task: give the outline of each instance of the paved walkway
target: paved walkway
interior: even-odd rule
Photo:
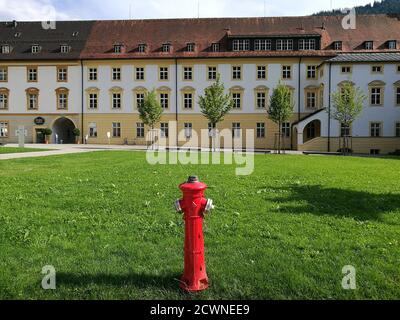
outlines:
[[[37,157],[42,157],[56,155],[72,154],[92,152],[99,151],[111,150],[126,151],[144,151],[148,149],[144,146],[137,146],[115,145],[90,145],[68,144],[50,144],[46,145],[42,144],[25,144],[25,148],[34,148],[51,149],[48,151],[32,152],[22,153],[0,154],[0,160]],[[294,151],[286,151],[286,154],[303,154],[302,152]],[[6,147],[18,147],[18,144],[7,144]],[[172,147],[170,151],[175,151]],[[204,150],[205,152],[210,150]],[[253,153],[252,151],[247,153]]]

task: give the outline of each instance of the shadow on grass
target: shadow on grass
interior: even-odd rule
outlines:
[[[392,193],[376,194],[363,191],[359,191],[331,188],[327,188],[317,185],[309,185],[303,186],[293,185],[288,187],[279,188],[280,191],[288,195],[282,196],[272,197],[272,200],[279,203],[279,212],[295,213],[309,213],[317,215],[328,215],[350,217],[360,221],[373,220],[380,220],[383,214],[393,211],[398,211],[400,208],[400,195]]]
[[[180,275],[176,274],[164,275],[136,274],[117,275],[109,274],[95,274],[97,275],[87,274],[61,273],[57,273],[57,284],[63,286],[73,286],[86,287],[90,285],[96,285],[119,286],[117,287],[126,286],[132,286],[141,289],[159,289],[178,292],[179,291]]]

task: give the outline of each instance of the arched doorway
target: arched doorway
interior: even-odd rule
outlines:
[[[303,141],[304,143],[310,140],[321,136],[321,121],[319,120],[313,120],[315,121],[311,121],[309,124],[308,123],[304,129],[303,134]]]
[[[53,141],[54,143],[71,144],[75,143],[75,138],[73,132],[74,128],[75,130],[75,125],[70,119],[64,117],[57,119],[53,124]]]

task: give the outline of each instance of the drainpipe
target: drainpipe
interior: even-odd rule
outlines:
[[[331,97],[332,79],[332,71],[331,73],[332,68],[332,64],[330,61],[329,66],[329,96],[328,101],[329,99],[328,106],[328,143],[327,148],[328,146],[328,152],[330,152],[331,148]]]
[[[84,123],[83,125],[84,117],[84,85],[83,66],[83,62],[84,61],[80,60],[81,68],[81,143],[84,144]]]
[[[301,96],[301,67],[302,57],[299,58],[298,69],[298,121],[300,121],[301,115]]]
[[[176,146],[178,149],[178,131],[179,133],[178,124],[178,60],[179,59],[175,58],[175,110],[176,128],[177,132],[176,133]]]

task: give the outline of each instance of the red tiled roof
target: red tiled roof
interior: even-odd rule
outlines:
[[[388,40],[397,40],[400,44],[400,16],[396,15],[357,15],[356,30],[346,30],[342,28],[342,22],[343,16],[322,16],[255,18],[230,18],[139,20],[96,21],[93,26],[84,49],[81,54],[81,58],[85,59],[136,58],[231,57],[286,56],[334,56],[335,52],[331,50],[332,42],[339,40],[343,42],[343,52],[353,52],[360,51],[364,42],[368,40],[373,40],[377,52],[386,51],[385,45]],[[252,51],[242,52],[231,52],[226,49],[228,37],[241,36],[300,36],[321,35],[321,50],[315,51],[291,51],[279,52],[275,51],[259,52]],[[115,43],[124,43],[126,53],[115,55],[112,50]],[[223,46],[221,52],[213,53],[208,50],[211,44],[219,41]],[[171,53],[165,53],[159,52],[162,44],[170,41],[172,48]],[[196,52],[185,52],[186,43],[196,43]],[[137,48],[140,43],[147,43],[147,53],[138,53]]]

